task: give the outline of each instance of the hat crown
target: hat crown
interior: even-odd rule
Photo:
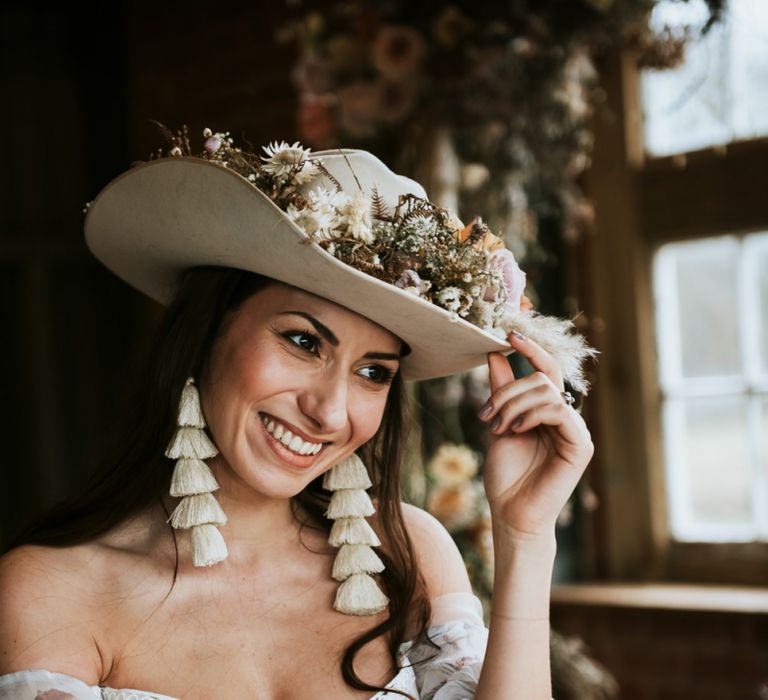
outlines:
[[[393,172],[379,159],[367,151],[352,149],[335,149],[315,152],[308,157],[310,162],[321,162],[324,169],[333,176],[346,194],[351,195],[360,190],[370,197],[375,191],[388,208],[393,211],[402,195],[413,195],[427,200],[427,193],[420,184],[411,179]],[[303,193],[318,189],[331,190],[336,189],[336,185],[322,172],[300,188]]]

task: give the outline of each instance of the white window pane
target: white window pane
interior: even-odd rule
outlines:
[[[642,78],[642,95],[644,115],[644,134],[646,149],[650,154],[660,156],[694,150],[735,140],[752,138],[768,134],[768,34],[768,3],[764,0],[730,0],[722,23],[717,25],[704,37],[688,44],[684,63],[674,69],[665,71],[644,71]],[[704,0],[692,0],[683,3],[672,0],[664,0],[655,6],[651,22],[656,28],[691,26],[695,29],[701,27],[707,16]]]
[[[761,245],[754,253],[754,263],[756,267],[757,281],[756,287],[758,295],[757,304],[757,316],[754,321],[757,327],[757,334],[759,365],[759,371],[764,374],[768,374],[768,245]],[[763,242],[768,243],[768,234],[762,234]]]
[[[753,489],[753,496],[759,540],[768,541],[768,396],[760,401],[761,407],[759,425],[758,454],[758,464],[755,470],[755,481]]]
[[[724,397],[713,399],[691,399],[680,402],[682,422],[676,426],[668,424],[667,429],[677,430],[675,434],[669,435],[676,458],[673,467],[681,472],[670,480],[677,485],[671,492],[672,522],[677,524],[679,531],[672,533],[682,539],[695,538],[696,531],[711,531],[719,527],[724,533],[734,528],[749,530],[753,519],[752,492],[752,464],[748,431],[748,400],[742,397]]]
[[[686,243],[669,244],[661,248],[657,254],[655,285],[659,343],[659,359],[664,376],[673,378],[711,377],[740,374],[742,365],[741,360],[738,305],[739,290],[737,273],[739,242],[733,236]]]

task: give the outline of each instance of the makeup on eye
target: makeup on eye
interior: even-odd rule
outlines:
[[[306,330],[295,329],[286,331],[279,332],[279,335],[300,349],[305,351],[317,356],[322,345],[322,339],[314,333]]]
[[[285,331],[278,331],[279,335],[298,348],[310,354],[318,356],[323,343],[322,339],[311,331],[304,329],[294,329]],[[377,384],[389,384],[392,380],[396,371],[386,366],[377,364],[364,366],[357,373]],[[364,355],[363,359],[399,360],[399,356],[392,353],[369,352]]]
[[[387,367],[380,365],[370,365],[361,369],[360,371],[373,370],[379,373],[375,376],[368,376],[367,378],[377,384],[386,385],[390,383],[394,377],[395,372]]]

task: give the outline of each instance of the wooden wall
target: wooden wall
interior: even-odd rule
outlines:
[[[0,175],[0,325],[0,365],[3,369],[0,427],[4,487],[0,492],[0,538],[7,536],[16,524],[69,492],[91,469],[107,429],[116,419],[121,392],[158,308],[102,268],[85,248],[82,231],[83,207],[108,181],[163,144],[152,118],[176,129],[186,122],[197,135],[205,126],[247,136],[254,144],[294,136],[294,99],[289,77],[291,49],[275,44],[273,30],[286,20],[286,4],[243,3],[204,8],[209,3],[160,4],[142,1],[92,4],[6,4],[0,12],[0,88],[3,100],[0,118],[4,157]]]

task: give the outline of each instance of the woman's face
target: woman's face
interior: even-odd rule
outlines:
[[[312,480],[358,448],[376,433],[382,418],[392,378],[398,369],[402,342],[397,337],[362,316],[312,294],[275,282],[246,300],[231,319],[214,346],[207,375],[201,385],[201,401],[208,426],[231,475],[250,488],[271,498],[288,498],[299,492]]]

